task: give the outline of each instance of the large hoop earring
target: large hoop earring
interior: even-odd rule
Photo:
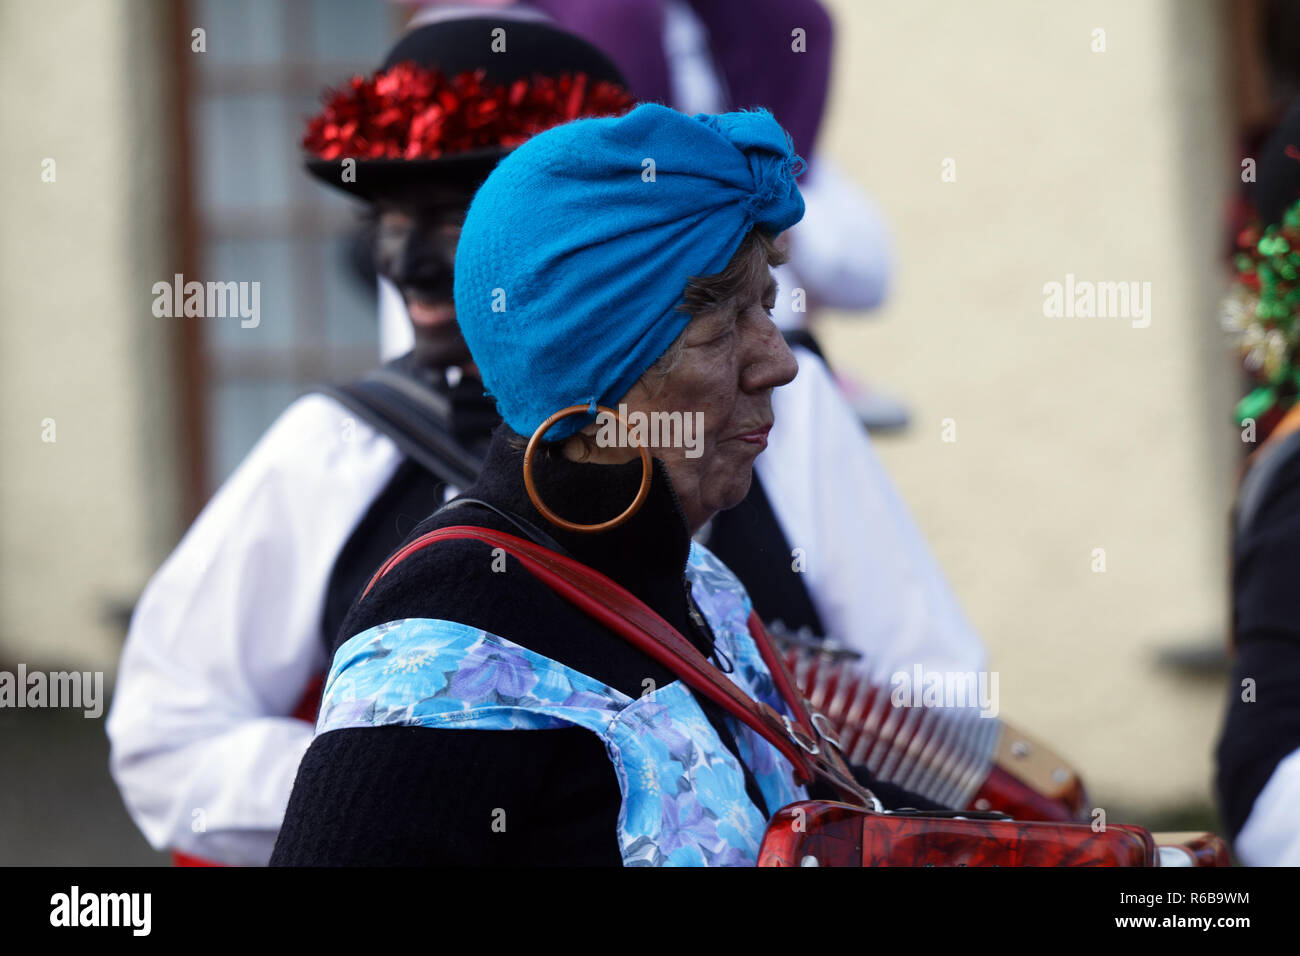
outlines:
[[[524,484],[531,502],[548,521],[566,530],[582,533],[597,533],[610,530],[626,522],[639,510],[648,496],[653,470],[648,449],[643,445],[637,446],[642,462],[642,476],[638,493],[630,506],[615,518],[595,524],[578,524],[559,516],[546,506],[537,490],[532,473],[533,457],[540,439],[553,425],[572,414],[589,412],[591,404],[575,404],[567,407],[551,415],[536,429],[529,441],[524,454],[523,469]],[[597,406],[599,411],[608,413],[626,426],[625,422],[616,410],[603,406]]]

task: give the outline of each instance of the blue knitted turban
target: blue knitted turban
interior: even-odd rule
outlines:
[[[518,433],[528,436],[552,413],[573,403],[614,405],[673,342],[691,318],[677,309],[689,278],[722,272],[753,226],[777,235],[801,219],[805,205],[793,178],[803,169],[786,132],[763,110],[690,117],[661,105],[645,104],[620,117],[578,120],[543,132],[510,153],[487,178],[469,208],[455,257],[455,306],[464,337],[503,419]],[[592,418],[575,415],[550,428],[545,438],[554,441],[577,432]]]

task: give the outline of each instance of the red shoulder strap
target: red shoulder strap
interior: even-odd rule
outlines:
[[[708,662],[700,651],[656,612],[610,578],[585,565],[516,536],[476,526],[453,526],[428,532],[406,545],[386,561],[363,591],[362,600],[380,579],[407,557],[440,540],[473,539],[500,548],[517,559],[524,568],[565,599],[669,669],[692,688],[753,729],[776,748],[793,764],[800,784],[818,777],[832,784],[849,801],[879,808],[876,797],[857,783],[836,750],[829,725],[821,726],[806,704],[755,615],[750,617],[749,628],[782,696],[786,700],[795,719],[791,720],[764,703],[750,698]]]

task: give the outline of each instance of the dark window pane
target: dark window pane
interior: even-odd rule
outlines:
[[[215,95],[201,98],[195,113],[197,188],[200,208],[233,209],[284,204],[288,196],[290,177],[300,176],[299,126],[290,118],[284,99],[273,93],[246,95]]]
[[[352,260],[352,237],[345,236],[319,242],[314,245],[320,264],[320,275],[324,281],[326,333],[332,344],[372,347],[378,355],[377,301],[374,287],[367,285]]]
[[[202,279],[224,282],[257,282],[259,313],[256,326],[251,319],[208,317],[204,338],[210,349],[290,349],[300,341],[296,334],[298,303],[295,297],[295,283],[301,279],[315,280],[315,276],[294,274],[294,241],[282,238],[253,239],[214,240],[207,245],[205,261],[208,265]]]
[[[291,381],[258,382],[234,381],[218,385],[211,396],[212,425],[209,450],[210,472],[210,486],[215,488],[225,479],[279,415],[297,396],[299,388]]]
[[[191,27],[205,28],[207,53],[193,55],[207,57],[210,65],[255,64],[273,64],[282,59],[285,41],[284,32],[284,3],[266,0],[200,0],[190,6],[194,19]],[[371,6],[366,3],[356,3],[360,7]]]
[[[326,61],[358,62],[368,65],[359,69],[372,69],[381,63],[388,48],[395,39],[395,12],[388,4],[350,0],[311,0],[312,50],[317,58]]]

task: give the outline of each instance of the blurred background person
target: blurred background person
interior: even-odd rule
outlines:
[[[1265,156],[1265,147],[1300,93],[1300,6],[1290,0],[1232,0],[1228,20],[1231,42],[1234,113],[1236,148],[1243,160]],[[1228,249],[1236,252],[1238,235],[1247,226],[1256,224],[1256,210],[1260,192],[1266,188],[1261,177],[1243,175],[1240,189],[1234,197],[1228,216]]]
[[[1242,470],[1232,523],[1232,612],[1230,642],[1233,660],[1226,716],[1217,748],[1217,792],[1223,818],[1239,858],[1247,864],[1300,866],[1300,402],[1300,154],[1300,105],[1298,101],[1260,152],[1254,221],[1241,229],[1235,261],[1236,286],[1225,303],[1223,322],[1237,344],[1252,389],[1237,406],[1236,416],[1248,454]]]
[[[301,397],[287,409],[223,485],[143,593],[132,618],[109,722],[113,772],[133,817],[154,847],[178,850],[180,862],[267,863],[302,754],[312,739],[320,686],[343,615],[370,576],[418,521],[442,504],[445,489],[467,486],[497,418],[474,374],[452,305],[452,263],[461,221],[478,184],[513,143],[570,117],[567,92],[544,85],[581,75],[590,93],[575,106],[578,116],[621,110],[632,105],[616,69],[595,47],[558,29],[507,13],[493,18],[446,18],[413,29],[390,51],[376,78],[335,95],[308,129],[309,169],[322,180],[373,204],[374,254],[379,270],[403,297],[414,334],[413,348],[360,389]],[[531,85],[527,104],[489,124],[468,120],[494,89],[518,81]],[[457,97],[461,113],[446,111],[440,129],[420,135],[414,119],[440,94]],[[403,429],[398,413],[373,423],[358,402],[374,401],[391,410],[414,397],[419,426]],[[393,113],[409,112],[404,123],[381,126],[364,105],[377,102]],[[491,54],[492,30],[508,27],[509,51]],[[384,150],[378,157],[345,163],[361,149]]]

